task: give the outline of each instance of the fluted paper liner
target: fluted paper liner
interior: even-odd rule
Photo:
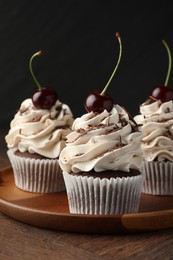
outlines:
[[[145,174],[145,180],[143,186],[142,192],[149,194],[156,195],[173,195],[173,162],[168,161],[166,162],[162,162],[156,161],[148,162],[144,161],[143,164],[143,170]]]
[[[19,188],[26,191],[40,193],[50,193],[63,191],[65,190],[65,186],[61,169],[59,165],[59,161],[55,159],[56,160],[46,159],[33,159],[22,157],[15,155],[13,151],[9,150],[7,153],[9,158],[12,165],[14,175],[15,185]]]
[[[102,215],[111,214],[117,214],[134,213],[138,212],[141,192],[143,180],[143,176],[139,175],[134,177],[112,178],[110,180],[105,178],[102,179],[84,176],[76,176],[63,172],[66,187],[69,206],[70,213],[87,214],[104,214]]]

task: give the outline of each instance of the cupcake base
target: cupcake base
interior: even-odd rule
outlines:
[[[143,171],[145,175],[145,178],[142,191],[144,193],[154,195],[173,195],[173,162],[169,161],[163,162],[156,161],[148,162],[144,161],[143,164]]]
[[[88,176],[76,175],[70,174],[63,172],[66,187],[69,206],[70,213],[85,214],[100,214],[104,215],[111,214],[121,214],[134,213],[138,212],[143,179],[142,173],[134,176],[111,178],[102,178],[96,177],[96,178]]]
[[[61,168],[60,168],[58,159],[47,159],[29,158],[24,156],[20,156],[20,153],[16,153],[9,149],[7,153],[9,158],[12,165],[14,175],[15,185],[19,188],[26,191],[30,192],[43,193],[51,193],[63,191],[65,190],[65,186],[62,174]]]

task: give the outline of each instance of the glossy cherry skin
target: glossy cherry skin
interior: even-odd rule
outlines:
[[[54,105],[58,98],[56,91],[52,88],[41,88],[43,89],[39,90],[33,94],[32,99],[32,101],[34,105],[37,109],[49,109]]]
[[[99,90],[94,90],[96,91],[91,92],[86,98],[84,102],[84,106],[87,112],[91,112],[91,111],[99,113],[103,112],[105,109],[109,112],[110,112],[112,108],[114,103],[113,99],[110,95],[106,94],[102,95],[99,94],[103,91]]]
[[[151,96],[152,97],[157,100],[161,100],[161,102],[165,102],[168,101],[173,100],[173,89],[171,88],[166,87],[168,86],[157,86],[155,87],[154,87],[152,91]]]

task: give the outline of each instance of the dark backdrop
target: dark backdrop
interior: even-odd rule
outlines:
[[[121,35],[123,44],[123,54],[120,66],[112,82],[108,92],[113,96],[115,102],[124,106],[134,115],[138,112],[140,103],[148,96],[153,85],[158,84],[164,84],[167,71],[167,55],[161,40],[165,38],[173,52],[173,1],[114,1],[92,0],[82,1],[30,0],[0,0],[0,127],[8,124],[23,100],[31,96],[36,88],[29,71],[28,63],[31,55],[40,49],[44,51],[44,55],[34,61],[34,71],[42,85],[56,88],[60,99],[71,107],[75,117],[84,113],[83,102],[86,95],[94,89],[102,89],[110,76],[116,63],[119,50],[115,32],[119,31]],[[173,71],[169,82],[173,87]]]

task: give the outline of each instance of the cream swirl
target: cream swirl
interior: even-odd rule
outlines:
[[[9,149],[19,150],[21,152],[25,152],[36,153],[49,158],[58,158],[61,151],[65,146],[66,135],[71,132],[71,126],[73,122],[73,116],[70,109],[67,105],[62,103],[58,99],[55,104],[50,110],[42,109],[36,109],[33,104],[31,99],[27,99],[22,102],[21,106],[11,123],[9,133],[5,138]]]
[[[117,170],[128,171],[131,169],[139,169],[141,165],[141,149],[140,147],[141,133],[135,130],[135,125],[129,118],[129,116],[125,110],[116,104],[110,112],[106,110],[99,114],[92,112],[85,114],[81,117],[75,120],[72,127],[73,132],[70,133],[67,137],[67,141],[66,146],[60,154],[60,165],[64,172],[73,172],[77,173],[82,171],[87,172],[93,169],[97,172],[107,170]]]
[[[156,101],[150,104],[143,103],[140,108],[141,115],[137,115],[135,118],[136,122],[141,125],[141,129],[143,134],[143,137],[141,146],[143,153],[144,159],[147,161],[152,161],[156,159],[160,161],[167,159],[173,161],[173,100],[167,102],[161,103],[161,101]]]

